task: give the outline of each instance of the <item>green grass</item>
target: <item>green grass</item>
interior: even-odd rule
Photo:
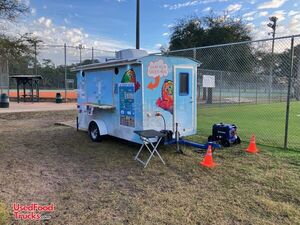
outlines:
[[[133,225],[137,224],[196,225],[226,225],[231,224],[252,225],[273,225],[300,224],[300,213],[299,209],[300,197],[300,155],[298,151],[288,151],[278,148],[258,145],[260,154],[249,154],[245,152],[247,143],[217,150],[213,153],[214,161],[218,164],[213,170],[198,165],[203,159],[204,153],[197,153],[187,146],[181,146],[185,154],[176,154],[173,146],[158,147],[166,165],[162,164],[158,157],[154,157],[145,169],[133,159],[140,146],[112,138],[107,137],[100,143],[91,142],[86,132],[78,132],[73,128],[53,125],[58,121],[67,121],[75,117],[77,112],[59,111],[54,113],[42,112],[0,115],[0,133],[0,179],[1,183],[0,200],[0,225],[12,224],[40,224],[42,223],[15,220],[10,207],[14,202],[23,203],[55,203],[55,211],[50,213],[51,218],[48,224],[86,224],[93,225],[104,224],[113,225],[124,224]],[[148,157],[148,151],[144,150],[140,157]],[[195,136],[198,141],[203,137]]]
[[[8,218],[8,213],[6,208],[4,204],[0,202],[0,225],[4,225],[7,224]]]
[[[204,107],[201,105],[198,109],[198,133],[203,136],[209,136],[212,132],[212,125],[219,122],[228,123],[235,123],[238,127],[238,133],[243,141],[249,141],[251,134],[255,134],[258,144],[280,147],[283,147],[284,142],[285,122],[286,103],[271,103],[273,104],[243,105],[229,105]],[[288,148],[293,149],[300,149],[300,139],[298,136],[300,133],[300,102],[292,102],[290,107]]]

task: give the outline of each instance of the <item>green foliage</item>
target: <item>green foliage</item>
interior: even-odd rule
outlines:
[[[209,16],[204,18],[205,24],[207,27],[205,34],[207,35],[206,41],[203,46],[208,45],[212,45],[230,43],[244,41],[250,41],[251,39],[250,35],[250,31],[243,22],[241,18],[229,17],[227,15],[221,16],[214,16],[213,14]]]
[[[250,32],[241,19],[225,16],[222,17],[211,14],[210,16],[202,18],[196,17],[181,19],[173,29],[173,32],[171,36],[169,50],[176,50],[197,47],[209,46],[234,42],[247,41],[251,40]],[[201,48],[196,51],[196,59],[202,63],[201,68],[206,69],[210,69],[223,71],[242,72],[249,73],[253,72],[255,61],[251,44],[244,44],[236,46],[226,46],[210,48]],[[190,52],[189,55],[181,55],[187,57],[192,57],[194,54]]]
[[[282,77],[287,79],[285,80],[287,80],[291,73],[291,49],[288,49],[281,53],[279,53],[274,55],[274,75],[277,79]],[[293,65],[292,82],[292,86],[294,90],[294,92],[292,92],[292,97],[295,97],[299,102],[300,100],[300,45],[298,45],[294,47],[294,58]]]
[[[275,57],[275,67],[274,71],[277,77],[278,76],[287,76],[290,74],[291,66],[290,61],[291,63],[291,50],[290,48],[281,53],[275,54],[274,59]],[[299,76],[300,58],[300,45],[298,45],[294,47],[294,57],[293,72],[292,77],[296,78],[295,77]]]
[[[0,202],[0,225],[3,225],[8,224],[8,213],[6,208],[4,204]]]
[[[251,40],[250,34],[250,30],[246,26],[241,19],[226,16],[218,16],[211,14],[212,15],[202,18],[196,17],[192,17],[186,18],[179,20],[172,30],[170,41],[170,51],[175,50],[187,48],[206,46],[235,42],[243,41],[247,41]]]
[[[291,71],[291,48],[287,48],[287,49],[281,52],[274,52],[274,54],[267,50],[261,50],[256,52],[255,56],[257,60],[258,71],[260,75],[268,75],[272,73],[273,75],[272,81],[273,85],[287,85],[288,81]],[[294,47],[294,59],[293,63],[292,86],[294,90],[292,92],[292,97],[294,97],[298,100],[300,100],[300,44]],[[275,46],[277,44],[275,41]]]
[[[277,77],[281,77],[286,78],[290,75],[291,65],[291,50],[292,49],[288,48],[281,52],[274,52],[273,57],[272,54],[269,50],[261,50],[256,52],[256,57],[258,60],[257,62],[260,67],[260,69],[261,73],[265,73],[266,74],[270,73],[270,68],[272,64],[273,66],[273,74]],[[292,77],[295,78],[299,76],[300,70],[299,72],[300,62],[300,45],[298,45],[294,47],[294,56],[293,73]],[[275,45],[276,47],[276,43],[275,41]]]
[[[59,89],[64,88],[65,82],[65,65],[60,65],[56,66],[50,59],[43,59],[37,62],[37,71],[38,75],[42,75],[43,79],[40,84],[41,88],[50,89]],[[29,63],[34,61],[34,56],[30,55],[24,55],[10,62],[10,74],[35,74],[35,68],[28,68]],[[74,87],[76,87],[76,72],[71,72],[71,68],[79,65],[80,64],[73,64],[67,66],[67,75],[68,79],[74,79]],[[86,59],[80,65],[92,64],[92,59]],[[15,88],[16,84],[14,80],[11,79],[10,88]],[[93,63],[98,63],[99,63],[99,59],[94,59]]]
[[[32,40],[29,33],[28,35],[27,33],[17,38],[15,37],[9,37],[5,35],[0,35],[0,56],[4,57],[10,60],[15,59],[21,56],[27,55],[27,56],[33,53],[33,47],[30,43]]]
[[[49,59],[44,59],[40,62],[37,62],[37,74],[42,75],[43,79],[41,83],[41,88],[52,89],[59,89],[64,88],[65,76],[65,69],[64,65],[55,66],[55,64]],[[20,57],[17,61],[10,63],[10,74],[35,74],[35,69],[33,68],[28,68],[29,61],[30,62],[34,60],[35,59],[31,56],[26,56],[22,57]],[[75,72],[71,72],[71,68],[72,68],[77,65],[67,65],[67,73],[68,79],[74,79],[75,81],[75,88],[76,86],[76,74]],[[12,80],[10,84],[10,88],[15,88],[16,84],[14,80]]]
[[[86,65],[94,63],[98,63],[101,62],[97,59],[94,59],[93,61],[90,59],[86,59],[80,64],[82,65]]]
[[[205,31],[201,24],[202,23],[200,19],[195,17],[195,18],[186,19],[182,19],[178,21],[177,25],[173,28],[173,32],[171,36],[170,45],[170,50],[184,49],[194,47],[201,46],[201,45],[205,40]]]
[[[29,9],[27,5],[23,3],[25,2],[24,1],[16,0],[0,0],[0,18],[6,20],[12,21],[14,20],[21,14],[28,12]]]
[[[10,37],[1,32],[0,35],[0,56],[9,60],[25,55],[28,55],[32,53],[32,49],[30,44],[31,44],[36,40],[32,38],[30,34],[26,33],[18,37]],[[0,18],[4,21],[14,22],[16,18],[22,14],[26,13],[29,9],[27,5],[23,1],[17,0],[0,0]]]

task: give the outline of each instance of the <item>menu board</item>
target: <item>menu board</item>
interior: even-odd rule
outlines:
[[[135,88],[134,83],[120,83],[119,86],[119,90],[120,118],[120,125],[132,127],[135,127],[135,121],[134,102],[134,98]]]

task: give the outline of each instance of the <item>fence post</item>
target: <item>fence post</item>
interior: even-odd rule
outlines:
[[[239,77],[238,81],[239,79],[239,96],[238,97],[239,103],[240,105],[241,95],[241,78],[240,73],[238,77]]]
[[[10,61],[6,60],[6,67],[8,76],[7,79],[7,89],[8,87],[7,93],[9,97],[10,90],[10,86],[9,71],[9,62]]]
[[[79,64],[81,67],[82,59],[82,49],[84,48],[82,44],[79,44],[77,48],[79,49]]]
[[[37,75],[37,41],[34,41],[34,57],[35,57],[34,61],[35,75]]]
[[[201,89],[200,82],[198,82],[198,71],[197,73],[197,77],[196,81],[197,85],[197,89],[196,89],[197,91],[197,93],[196,100],[198,104],[198,100],[200,104],[200,95]],[[196,60],[197,60],[196,49],[197,48],[193,48],[193,59]]]
[[[285,130],[284,145],[284,149],[287,149],[288,135],[289,116],[290,108],[290,97],[291,81],[293,74],[294,55],[294,36],[292,36],[291,41],[291,55],[290,64],[291,62],[290,69],[290,73],[288,79],[288,90],[287,97],[286,114]]]
[[[256,86],[255,84],[256,88],[256,105],[258,102],[258,76],[256,72],[255,77],[255,82]]]
[[[223,80],[223,71],[221,71],[220,74],[220,87],[219,85],[220,91],[219,90],[220,94],[219,92],[219,98],[220,106],[222,106],[222,94]]]
[[[272,45],[271,60],[270,70],[269,79],[269,87],[268,100],[270,105],[271,101],[272,93],[273,77],[274,65],[273,65],[275,60],[274,59],[274,48],[275,42],[274,35],[273,33]]]
[[[94,47],[92,47],[92,63],[94,63]]]
[[[196,61],[196,48],[193,48],[193,57]]]
[[[64,85],[65,87],[65,102],[67,102],[67,66],[66,57],[67,59],[66,52],[66,42],[64,45],[64,65],[65,69],[64,76],[65,83],[64,81],[65,85]]]

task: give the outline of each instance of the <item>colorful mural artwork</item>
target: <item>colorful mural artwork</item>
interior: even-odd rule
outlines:
[[[148,88],[152,90],[158,87],[158,86],[160,82],[160,77],[158,76],[156,77],[155,78],[154,84],[153,82],[151,82],[147,85],[147,89]]]
[[[135,88],[135,92],[140,88],[140,84],[139,83],[136,79],[136,75],[134,70],[132,69],[128,69],[130,70],[127,70],[124,74],[122,78],[121,83],[134,83]]]
[[[162,92],[161,97],[157,99],[156,104],[159,107],[173,114],[174,102],[173,94],[174,86],[173,81],[169,80],[165,80],[163,85],[162,88]]]
[[[151,82],[147,85],[147,88],[152,90],[158,87],[158,86],[160,82],[160,78],[162,77],[166,77],[168,74],[168,65],[162,60],[156,60],[158,61],[153,61],[149,63],[148,67],[148,71],[147,72],[148,76],[152,77],[154,78],[154,82],[155,83]]]
[[[119,84],[119,95],[120,103],[119,101],[120,107],[120,125],[132,127],[135,127],[135,119],[134,100],[134,96],[135,88],[133,83],[123,83]]]

